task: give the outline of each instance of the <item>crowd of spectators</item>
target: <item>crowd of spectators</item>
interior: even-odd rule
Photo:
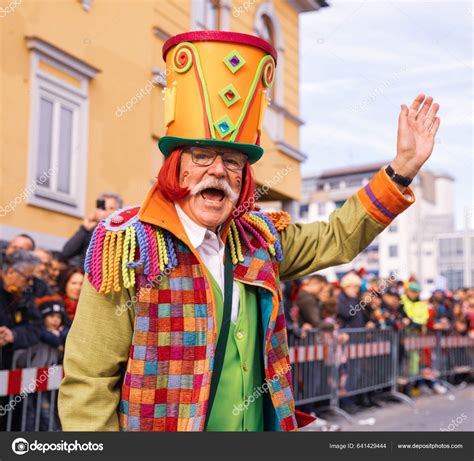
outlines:
[[[414,330],[421,332],[440,331],[445,335],[468,335],[474,339],[474,288],[461,288],[454,291],[438,289],[434,290],[429,298],[420,300],[421,287],[414,277],[407,281],[362,277],[355,271],[351,271],[336,282],[330,284],[324,276],[316,274],[293,282],[285,286],[285,299],[287,324],[293,335],[304,336],[306,331],[316,328],[326,328],[330,327],[379,329]]]
[[[74,318],[84,277],[84,259],[94,229],[99,222],[123,206],[122,199],[115,193],[104,193],[96,200],[96,209],[86,217],[78,230],[65,244],[61,252],[38,247],[33,237],[27,234],[19,234],[10,241],[0,241],[0,370],[26,367],[44,367],[61,362],[67,335]],[[35,418],[32,406],[34,398],[32,396],[28,404],[27,414],[32,416],[27,421],[27,431],[31,426],[31,421]],[[47,415],[48,395],[42,401],[42,415]],[[40,428],[44,428],[48,418],[41,416],[40,421]],[[5,419],[0,414],[0,431],[5,425]],[[58,423],[54,422],[53,430],[58,428]]]
[[[320,331],[325,342],[329,332],[337,341],[337,361],[340,365],[339,370],[339,394],[344,396],[344,389],[347,379],[357,380],[357,376],[348,377],[346,372],[347,368],[344,364],[347,360],[347,344],[356,337],[356,332],[364,328],[366,332],[381,330],[391,330],[399,332],[400,344],[399,360],[407,374],[420,375],[424,379],[414,380],[401,387],[403,392],[411,397],[424,393],[436,393],[443,394],[448,391],[437,379],[436,375],[431,368],[432,353],[424,349],[405,352],[402,346],[405,337],[415,337],[431,335],[474,337],[474,288],[461,288],[455,291],[436,289],[428,296],[421,297],[422,288],[414,276],[406,281],[396,280],[393,276],[387,279],[371,278],[363,270],[349,272],[332,284],[322,275],[314,274],[302,280],[297,280],[286,284],[284,290],[286,320],[289,334],[299,339],[303,339],[312,331]],[[378,405],[373,393],[364,393],[353,398],[341,398],[339,406],[350,413],[356,413],[362,407]],[[458,384],[460,379],[467,379],[466,375],[461,374],[450,377],[454,384]],[[315,411],[316,405],[304,406],[304,411]],[[325,420],[319,419],[322,428],[328,429]]]

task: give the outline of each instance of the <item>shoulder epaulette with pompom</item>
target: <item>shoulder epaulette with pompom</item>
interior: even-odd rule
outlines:
[[[139,206],[119,210],[98,224],[92,236],[85,261],[85,270],[89,280],[99,294],[107,294],[113,291],[117,292],[123,288],[132,288],[135,284],[135,270],[140,267],[148,281],[155,280],[161,273],[168,274],[178,263],[172,234],[165,230],[140,221],[138,217]],[[266,213],[254,211],[233,220],[228,233],[228,240],[233,265],[244,261],[242,247],[244,243],[252,254],[259,248],[265,248],[279,263],[283,258],[278,233],[290,224],[290,216],[287,212]]]
[[[252,254],[258,249],[251,242],[249,238],[249,234],[255,238],[263,248],[267,249],[270,254],[275,257],[278,262],[282,262],[283,256],[282,251],[278,236],[278,232],[287,227],[290,223],[290,215],[286,212],[278,212],[268,213],[253,211],[233,220],[228,234],[228,238],[232,261],[234,265],[245,260],[242,251],[242,244],[244,243]]]
[[[138,218],[139,206],[122,209],[116,212],[98,224],[93,234],[88,250],[85,262],[85,270],[91,283],[99,293],[106,294],[112,291],[120,291],[122,287],[129,288],[135,286],[135,268],[142,267],[147,280],[152,281],[162,272],[168,273],[172,268],[177,266],[177,258],[171,234],[164,230],[142,222]]]

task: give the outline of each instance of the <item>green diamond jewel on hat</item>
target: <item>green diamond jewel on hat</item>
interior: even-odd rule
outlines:
[[[241,99],[240,95],[232,84],[229,84],[229,85],[222,89],[219,93],[223,101],[226,105],[228,107],[232,106],[234,103]]]
[[[235,126],[227,115],[224,115],[224,116],[214,123],[214,125],[216,128],[221,137],[224,138],[232,132],[235,128]]]
[[[238,51],[234,49],[234,50],[225,57],[223,61],[232,73],[234,73],[238,71],[246,62],[244,58],[242,57]]]

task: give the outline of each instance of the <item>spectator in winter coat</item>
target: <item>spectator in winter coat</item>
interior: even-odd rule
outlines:
[[[102,193],[99,197],[96,203],[96,209],[90,215],[86,217],[78,230],[65,244],[62,252],[69,264],[81,267],[84,266],[85,255],[87,250],[94,230],[98,223],[123,206],[123,200],[118,194],[112,193]]]
[[[411,322],[410,326],[416,329],[425,329],[429,316],[428,304],[420,299],[421,286],[416,282],[411,282],[406,289],[406,294],[403,295],[401,299],[404,311]]]
[[[32,283],[28,284],[28,285],[23,292],[25,299],[28,298],[28,302],[34,303],[35,299],[52,293],[46,281],[34,274],[33,275]],[[8,246],[5,253],[5,257],[7,257],[15,252],[19,250],[28,251],[35,251],[36,247],[34,240],[28,234],[20,234],[13,239]],[[41,265],[41,260],[37,258],[38,263],[35,264],[35,274]]]
[[[319,326],[320,320],[320,315],[321,303],[318,297],[323,287],[326,285],[327,281],[325,277],[320,275],[313,275],[303,280],[302,285],[297,297],[296,302],[299,309],[299,323],[303,325],[307,325],[311,328],[315,328]]]
[[[51,289],[54,293],[58,293],[59,288],[58,283],[59,276],[62,271],[66,270],[67,266],[64,260],[62,253],[57,251],[51,251],[51,263],[49,267],[49,284]]]
[[[382,296],[382,309],[385,320],[385,327],[398,331],[410,324],[410,322],[403,309],[401,302],[401,298],[397,288],[395,287],[391,287],[384,292]]]
[[[31,297],[24,297],[24,291],[33,284],[33,274],[35,267],[39,262],[38,258],[31,252],[21,250],[12,253],[5,258],[0,278],[0,368],[5,369],[10,368],[14,350],[27,348],[39,342],[41,323],[41,317],[34,304]]]
[[[365,326],[365,316],[363,311],[364,307],[359,298],[360,294],[361,280],[359,276],[352,272],[350,272],[341,279],[340,284],[342,290],[338,297],[338,317],[340,320],[342,328],[361,328]]]
[[[451,310],[450,310],[448,301],[443,290],[438,289],[434,291],[430,300],[429,309],[429,318],[427,324],[429,330],[441,331],[445,333],[449,332],[453,319]]]
[[[61,295],[64,302],[66,312],[71,321],[74,319],[84,278],[84,269],[77,267],[69,267],[59,275],[59,294]]]
[[[40,338],[42,342],[55,349],[61,352],[64,351],[64,346],[68,332],[69,332],[70,321],[65,313],[63,300],[58,294],[37,299],[36,302],[37,307],[42,316],[43,322]]]

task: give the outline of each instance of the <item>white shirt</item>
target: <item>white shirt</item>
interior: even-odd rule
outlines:
[[[180,220],[192,246],[196,249],[208,270],[209,270],[221,289],[224,297],[224,262],[225,247],[223,242],[219,235],[195,223],[182,209],[176,202],[175,207]],[[240,305],[240,297],[239,288],[235,281],[233,281],[233,290],[232,301],[231,320],[236,324]]]

